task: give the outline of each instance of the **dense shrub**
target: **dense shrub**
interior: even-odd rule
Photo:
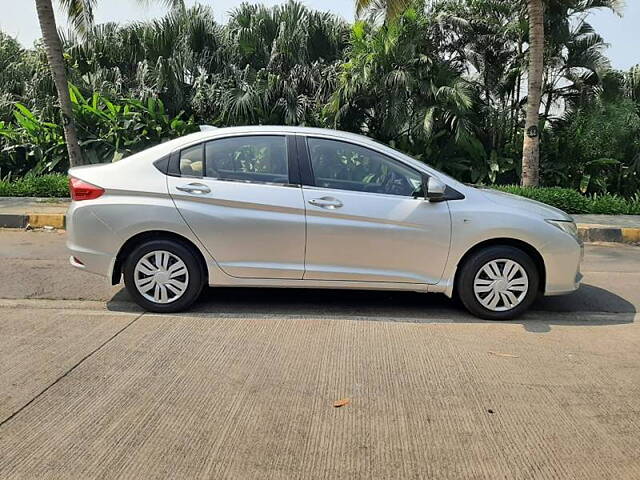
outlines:
[[[626,199],[616,195],[595,195],[589,199],[589,213],[598,214],[633,214],[637,215],[640,214],[640,196],[636,195],[634,199]]]
[[[491,188],[532,199],[555,207],[567,212],[577,214],[588,213],[589,207],[589,199],[575,190],[560,188],[561,187],[539,188],[531,188],[516,186],[492,186]]]
[[[547,185],[560,185],[589,193],[601,193],[614,192],[624,195],[634,194],[640,184],[640,110],[634,101],[622,98],[605,100],[598,98],[588,105],[566,113],[561,120],[554,124],[553,135],[547,135],[542,148],[542,160],[543,180]]]
[[[68,176],[60,174],[53,174],[38,176],[30,174],[21,178],[13,180],[0,180],[0,197],[60,197],[64,198],[69,196],[68,183]]]
[[[516,186],[492,186],[493,189],[521,196],[553,206],[571,214],[602,214],[617,215],[621,214],[634,215],[640,214],[640,195],[628,199],[615,195],[600,195],[586,196],[574,190],[556,187],[544,188],[531,188]]]
[[[197,126],[191,118],[183,121],[181,112],[175,116],[167,115],[163,102],[151,97],[144,103],[134,99],[121,99],[116,103],[97,93],[86,99],[75,86],[70,85],[70,94],[80,138],[80,144],[85,162],[91,164],[112,162],[170,139],[197,131]],[[22,175],[28,172],[37,174],[63,172],[68,168],[67,154],[61,124],[43,121],[36,114],[20,103],[15,103],[14,123],[0,122],[0,174]]]

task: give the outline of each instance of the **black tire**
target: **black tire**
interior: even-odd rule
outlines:
[[[170,313],[183,311],[189,308],[199,297],[204,286],[205,278],[204,267],[192,247],[177,241],[160,239],[146,242],[136,247],[126,258],[124,266],[124,282],[129,293],[137,304],[148,311],[162,313]],[[169,303],[159,303],[149,300],[137,289],[134,277],[136,264],[146,255],[155,251],[166,251],[178,257],[185,265],[188,273],[186,290],[182,293],[180,297]]]
[[[518,248],[507,246],[493,246],[481,250],[471,255],[462,266],[457,281],[456,289],[459,299],[467,310],[477,317],[489,320],[510,320],[516,318],[524,313],[536,299],[539,293],[540,275],[534,262],[528,254]],[[508,310],[502,311],[495,311],[484,306],[477,297],[474,291],[474,282],[479,271],[492,260],[510,260],[519,264],[526,273],[528,284],[528,289],[518,305]],[[504,302],[501,308],[506,308]]]

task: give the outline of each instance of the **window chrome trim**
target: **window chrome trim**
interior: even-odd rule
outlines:
[[[302,185],[303,189],[312,191],[341,192],[345,192],[354,194],[373,195],[387,198],[402,199],[417,200],[415,201],[426,202],[426,197],[420,197],[401,195],[388,194],[375,192],[367,192],[355,190],[336,189],[332,188],[315,186],[306,185]]]
[[[232,179],[213,177],[202,176],[204,177],[197,177],[202,180],[217,181],[223,182],[244,183],[248,184],[265,185],[277,186],[288,187],[293,187],[298,188],[302,186],[301,184],[282,183],[261,181],[246,180]],[[186,178],[194,178],[192,177],[183,177]]]

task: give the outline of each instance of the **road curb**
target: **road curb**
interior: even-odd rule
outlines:
[[[0,214],[0,227],[5,228],[25,228],[27,224],[28,219],[28,215],[6,214]]]
[[[64,229],[66,225],[66,218],[65,214],[0,214],[0,228],[25,228],[29,226],[36,228],[52,227],[58,229]]]
[[[640,243],[640,228],[634,228],[612,227],[596,225],[578,224],[578,229],[580,237],[584,242],[599,242],[622,243]]]

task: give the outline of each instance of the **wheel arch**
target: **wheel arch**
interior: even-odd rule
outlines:
[[[139,233],[129,238],[121,247],[117,254],[111,274],[111,281],[113,286],[119,284],[122,276],[122,269],[124,262],[128,256],[135,248],[144,243],[151,240],[173,240],[183,244],[193,251],[201,264],[205,282],[208,282],[209,273],[207,263],[200,249],[189,239],[181,235],[174,232],[161,230],[154,230]]]
[[[539,276],[539,290],[544,293],[546,286],[546,268],[543,257],[535,247],[524,241],[512,238],[493,238],[481,242],[473,246],[467,250],[457,263],[454,279],[453,287],[454,291],[457,290],[459,277],[462,267],[471,256],[477,252],[488,247],[503,246],[508,246],[518,248],[528,255],[533,261],[537,269]]]

